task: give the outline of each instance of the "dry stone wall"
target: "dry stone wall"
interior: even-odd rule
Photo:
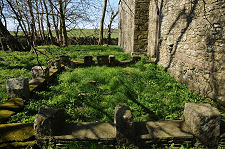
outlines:
[[[190,89],[200,94],[204,97],[213,99],[219,103],[225,106],[225,44],[224,46],[225,36],[224,32],[225,28],[225,0],[158,0],[160,1],[149,0],[148,8],[146,5],[139,5],[146,0],[136,0],[132,7],[135,7],[134,28],[127,28],[128,32],[134,32],[134,37],[132,41],[126,42],[123,45],[119,44],[125,51],[132,52],[143,52],[143,44],[145,44],[147,50],[146,54],[147,54],[167,71],[179,81],[187,84]],[[134,38],[137,37],[145,37],[146,35],[145,31],[141,32],[138,27],[146,27],[142,24],[137,27],[136,22],[140,22],[144,16],[143,14],[148,14],[147,24],[148,26],[147,43],[141,41],[140,38]],[[123,16],[121,13],[120,18],[123,28],[128,24],[123,24]],[[120,37],[120,43],[128,38]],[[136,45],[129,49],[128,45]],[[120,10],[124,7],[122,3],[120,6]],[[136,11],[138,7],[142,11]],[[127,33],[120,30],[123,34]]]

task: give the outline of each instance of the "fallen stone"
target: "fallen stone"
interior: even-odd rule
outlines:
[[[36,66],[32,68],[32,77],[33,79],[40,78],[48,79],[49,77],[49,68],[48,68],[44,66]]]
[[[66,55],[62,55],[64,56],[60,56],[60,60],[61,64],[67,65],[70,64],[70,57]]]
[[[93,57],[91,56],[85,56],[84,59],[84,63],[86,66],[90,66],[94,64],[96,62],[93,61]]]
[[[139,56],[132,56],[132,62],[135,63],[141,60],[141,57]]]
[[[97,61],[98,65],[101,65],[99,66],[104,65],[108,65],[109,63],[109,55],[100,55],[102,56],[97,56]]]
[[[9,98],[18,98],[29,99],[30,92],[29,87],[29,82],[28,78],[14,78],[7,80],[6,89],[7,89],[8,97]]]
[[[129,107],[120,105],[119,105],[115,107],[114,119],[114,123],[116,126],[116,135],[117,143],[122,145],[123,144],[128,145],[132,144],[134,138],[135,133],[133,127],[133,119],[132,114]]]
[[[60,71],[61,67],[61,64],[60,59],[56,59],[48,61],[48,65],[51,69],[51,67],[55,69],[59,69]]]
[[[185,123],[189,128],[192,134],[203,144],[207,146],[212,147],[217,146],[218,142],[218,139],[220,135],[220,121],[221,119],[219,111],[215,108],[213,107],[209,104],[199,104],[191,103],[187,103],[185,104],[184,115]]]
[[[46,106],[41,106],[38,112],[38,114],[35,119],[34,124],[35,136],[38,138],[46,136],[52,136],[56,135],[64,128],[65,124],[65,120],[64,111],[60,109],[55,109],[49,108]]]

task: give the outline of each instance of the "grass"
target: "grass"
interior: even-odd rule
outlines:
[[[32,67],[38,65],[38,60],[37,62],[36,54],[33,52],[16,52],[4,51],[0,51],[0,103],[4,102],[7,98],[6,87],[6,81],[11,78],[18,78],[18,77],[22,78],[26,77],[30,80],[32,77],[31,71]],[[39,61],[42,65],[47,66],[47,61],[58,56],[67,54],[71,56],[71,60],[83,60],[84,55],[91,55],[96,56],[99,54],[114,54],[120,60],[128,59],[129,57],[128,55],[124,54],[122,50],[119,48],[115,46],[103,47],[105,46],[71,46],[63,48],[62,48],[55,46],[41,46],[36,48],[46,54],[44,55],[39,53]]]
[[[35,116],[38,110],[41,105],[46,105],[53,108],[64,108],[68,116],[67,121],[72,122],[90,121],[93,122],[99,121],[100,122],[113,122],[114,107],[119,104],[130,106],[134,117],[134,121],[165,120],[180,119],[183,113],[184,104],[187,102],[203,103],[208,102],[200,97],[200,96],[189,91],[185,85],[179,83],[173,78],[168,75],[162,68],[150,63],[146,64],[147,60],[144,57],[143,60],[129,67],[95,67],[71,69],[64,72],[58,77],[59,83],[56,85],[49,87],[47,91],[42,91],[37,93],[34,98],[29,101],[25,107],[24,112],[19,113],[11,118],[10,122],[33,122]],[[120,56],[120,59],[130,58],[128,56]],[[92,47],[89,54],[96,48]],[[106,51],[102,50],[103,54],[105,54],[107,50]],[[116,54],[118,49],[112,53]]]
[[[185,85],[179,83],[167,73],[163,69],[163,68],[149,62],[146,57],[143,57],[141,61],[134,65],[127,67],[108,67],[104,66],[100,67],[93,67],[85,68],[69,69],[58,76],[58,83],[51,86],[45,91],[37,92],[35,96],[33,96],[31,100],[27,101],[23,112],[18,113],[11,118],[8,122],[33,122],[38,110],[41,105],[46,105],[53,108],[64,108],[68,116],[67,122],[72,122],[89,121],[93,122],[97,121],[104,122],[113,122],[114,107],[119,104],[130,106],[134,117],[134,121],[165,120],[180,119],[183,113],[184,103],[189,102],[203,103],[208,102],[200,97],[200,96],[189,91]],[[27,77],[31,80],[31,68],[38,64],[34,53],[24,52],[8,52],[0,51],[1,56],[0,69],[0,86],[1,84],[0,93],[1,97],[0,102],[6,101],[7,97],[5,86],[6,80],[13,77]],[[107,47],[103,46],[71,46],[63,48],[52,46],[42,46],[37,48],[47,55],[39,55],[39,60],[43,65],[47,65],[47,61],[60,55],[66,54],[70,56],[72,60],[82,60],[85,55],[90,55],[95,56],[95,61],[97,55],[114,54],[118,60],[129,60],[130,56],[126,54],[119,48],[115,46],[111,46]]]
[[[98,38],[99,36],[99,29],[72,29],[67,31],[68,37],[94,37]],[[118,29],[112,29],[111,38],[118,38]],[[108,33],[106,28],[104,31],[104,38],[107,38]],[[18,32],[18,34],[19,36],[24,35],[23,32]],[[53,36],[56,36],[54,29],[52,32]],[[13,35],[15,35],[15,32],[11,31],[10,33]],[[46,33],[47,35],[47,32]]]

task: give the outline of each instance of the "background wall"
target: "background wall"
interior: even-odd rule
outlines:
[[[148,16],[149,0],[124,0],[120,2],[119,13],[119,46],[123,48],[126,52],[145,52],[147,51],[148,39]]]
[[[146,44],[147,48],[147,54],[151,57],[160,65],[164,66],[165,70],[171,72],[171,75],[175,77],[179,81],[187,84],[190,89],[200,94],[204,97],[208,97],[213,99],[225,106],[225,44],[224,46],[225,36],[224,32],[225,28],[225,0],[157,0],[159,1],[150,0],[149,7],[140,5],[142,12],[149,15],[148,24],[148,43]],[[136,42],[134,37],[133,41],[135,46],[135,52],[143,52],[142,45],[145,42]],[[145,36],[144,32],[141,32],[132,28],[128,28],[129,31],[134,31],[134,35],[139,34],[139,38],[141,35]],[[135,10],[135,20],[141,17],[143,13],[139,14]],[[123,20],[123,16],[121,15],[119,20]],[[126,50],[127,50],[126,46],[120,46]],[[142,2],[146,0],[137,0],[136,1]],[[121,41],[125,39],[120,37]]]

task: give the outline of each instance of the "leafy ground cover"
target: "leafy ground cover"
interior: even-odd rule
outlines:
[[[71,122],[89,121],[112,122],[113,120],[114,109],[116,105],[120,104],[128,106],[131,108],[134,117],[134,121],[163,120],[180,119],[183,113],[184,104],[187,102],[207,102],[198,95],[189,91],[185,85],[179,83],[161,68],[149,62],[144,56],[143,60],[135,64],[128,67],[108,67],[104,66],[100,67],[94,67],[69,69],[58,76],[58,83],[50,87],[45,91],[40,91],[27,102],[23,112],[19,113],[11,118],[9,122],[33,122],[38,110],[41,105],[46,105],[53,108],[64,108],[68,116],[66,121]],[[67,54],[71,56],[73,60],[79,60],[85,55],[114,54],[120,60],[128,60],[130,57],[126,54],[116,47],[81,46],[79,47],[74,46],[62,49],[49,47],[41,47],[52,53],[59,54]]]
[[[7,98],[6,87],[6,81],[10,78],[16,78],[20,77],[22,78],[26,77],[30,79],[32,75],[31,72],[32,67],[38,65],[38,63],[36,55],[34,52],[16,52],[4,51],[0,51],[0,103],[4,102]],[[41,64],[42,65],[47,66],[47,61],[51,59],[65,54],[70,55],[72,60],[82,60],[85,55],[91,55],[96,56],[99,54],[114,54],[120,60],[128,59],[129,57],[127,54],[123,53],[123,52],[120,48],[113,46],[106,47],[94,46],[71,46],[64,48],[62,48],[54,46],[41,46],[36,48],[44,54],[39,53],[38,59]]]

